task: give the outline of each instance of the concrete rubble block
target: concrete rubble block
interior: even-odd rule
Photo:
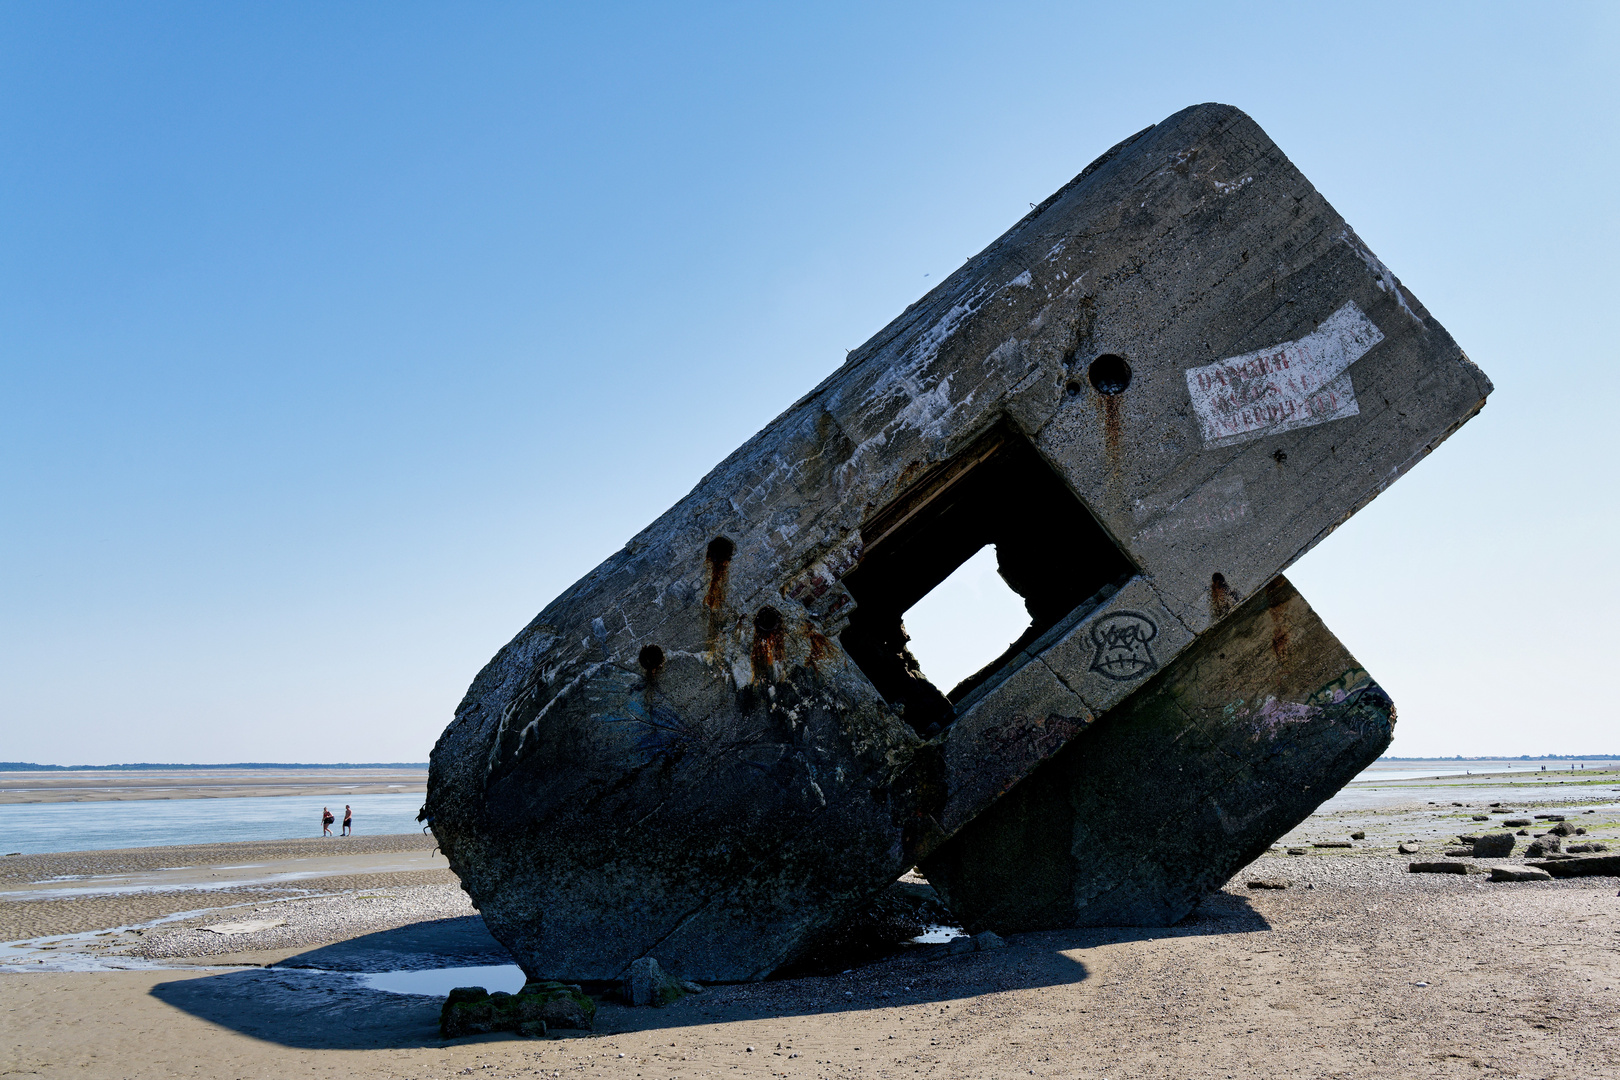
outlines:
[[[1472,844],[1472,854],[1477,857],[1488,858],[1499,858],[1511,856],[1517,840],[1511,832],[1482,835]]]
[[[1545,870],[1537,867],[1523,866],[1499,866],[1490,868],[1489,881],[1508,882],[1543,881],[1551,880],[1552,875]]]
[[[543,1036],[552,1028],[591,1029],[597,1006],[579,987],[531,980],[516,995],[503,992],[487,993],[483,987],[462,987],[451,990],[441,1010],[440,1031],[445,1039],[500,1031],[512,1031],[531,1036]]]
[[[1446,332],[1253,122],[1231,106],[1200,104],[1121,142],[892,322],[615,554],[545,607],[477,676],[433,752],[425,819],[492,932],[534,977],[616,981],[653,951],[672,976],[709,982],[764,978],[841,922],[1159,671],[1478,411],[1492,387]],[[957,688],[933,687],[905,646],[903,612],[986,544],[1031,616],[1028,631]]]
[[[1124,702],[1106,714],[924,860],[921,868],[968,930],[992,928],[1002,933],[1097,925],[1170,925],[1292,829],[1389,746],[1394,718],[1392,702],[1281,576]],[[1346,840],[1315,847],[1350,847]]]
[[[656,959],[649,957],[643,957],[631,962],[621,992],[626,1003],[633,1006],[649,1006],[662,1007],[683,996],[687,991],[681,980],[674,979],[664,972]]]
[[[1597,855],[1542,862],[1535,864],[1541,869],[1556,877],[1612,876],[1620,878],[1620,855]]]

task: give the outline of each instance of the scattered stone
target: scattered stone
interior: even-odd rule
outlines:
[[[1307,849],[1302,847],[1289,847],[1286,849],[1289,856],[1302,856],[1307,854]]]
[[[1501,858],[1511,856],[1517,841],[1511,832],[1483,835],[1472,844],[1474,857],[1491,858]]]
[[[1283,879],[1271,878],[1250,879],[1247,883],[1248,888],[1256,890],[1281,890],[1289,887],[1289,882]]]
[[[1467,866],[1463,863],[1439,861],[1441,862],[1414,862],[1409,865],[1409,872],[1417,873],[1467,874],[1468,870]]]
[[[1315,842],[1311,845],[1316,848],[1352,848],[1353,844],[1349,841],[1324,841],[1322,842]]]
[[[1517,831],[1516,835],[1521,836],[1526,836],[1530,835],[1528,829],[1522,828]]]
[[[1566,820],[1565,815],[1549,813],[1535,814],[1534,817],[1538,820],[1543,820],[1557,822],[1561,822]]]
[[[975,940],[971,937],[964,936],[952,939],[946,943],[945,949],[946,955],[959,955],[974,952],[977,948]]]
[[[1549,834],[1544,834],[1532,840],[1526,849],[1525,854],[1527,858],[1541,857],[1550,853],[1555,853],[1561,850],[1561,839],[1557,836]]]
[[[1599,842],[1584,842],[1569,845],[1565,850],[1569,854],[1606,852],[1609,848],[1605,843]]]
[[[1402,842],[1398,844],[1398,852],[1404,855],[1417,854],[1421,849],[1421,845],[1417,843]]]
[[[1577,828],[1574,823],[1566,820],[1561,820],[1550,829],[1549,833],[1563,837],[1567,837],[1576,834]]]
[[[1463,844],[1471,845],[1475,843],[1480,839],[1480,835],[1476,834],[1464,834],[1456,837],[1457,842]]]
[[[973,936],[973,942],[977,951],[987,951],[1004,948],[1008,945],[1005,940],[993,931],[987,930]]]
[[[679,998],[685,991],[680,981],[673,979],[664,972],[656,959],[649,957],[643,957],[631,962],[624,982],[622,992],[624,999],[629,1005],[662,1007]]]
[[[1489,814],[1477,814],[1471,816],[1471,820],[1476,821],[1489,821]]]
[[[1523,866],[1497,866],[1490,869],[1490,880],[1514,882],[1551,880],[1551,874],[1544,870],[1537,867]]]
[[[1350,839],[1356,841],[1365,840],[1367,834],[1362,830],[1351,832]]]
[[[1502,824],[1507,827],[1513,828],[1526,827],[1532,824],[1531,819],[1525,818],[1514,818],[1504,820]]]
[[[1470,845],[1469,847],[1448,849],[1442,853],[1449,858],[1468,857],[1475,857],[1475,849]]]

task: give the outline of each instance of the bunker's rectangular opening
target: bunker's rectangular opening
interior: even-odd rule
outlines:
[[[889,703],[903,709],[906,721],[922,735],[931,736],[950,724],[981,688],[992,686],[1028,658],[1025,650],[1057,625],[1098,606],[1134,573],[1134,567],[1089,511],[1019,432],[1004,424],[931,472],[862,527],[866,545],[861,563],[842,580],[858,604],[839,642]],[[1030,619],[1029,627],[984,667],[945,692],[928,681],[908,647],[902,615],[984,546],[993,544],[999,575],[1023,600]]]

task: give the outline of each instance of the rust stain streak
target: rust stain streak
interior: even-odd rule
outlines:
[[[1238,605],[1238,597],[1229,587],[1222,573],[1218,572],[1212,574],[1209,597],[1209,612],[1211,621],[1215,622],[1226,617]]]
[[[1290,650],[1290,622],[1286,610],[1290,590],[1279,575],[1266,585],[1268,615],[1272,629],[1271,649],[1279,663],[1287,663]]]

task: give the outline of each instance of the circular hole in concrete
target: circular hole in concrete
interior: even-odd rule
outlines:
[[[1069,380],[1065,385],[1065,392],[1071,396],[1078,395],[1083,389],[1083,384],[1077,380]]]
[[[728,564],[735,552],[735,544],[728,538],[724,536],[717,536],[708,544],[706,556],[709,562],[716,565]]]
[[[767,635],[773,633],[782,626],[782,618],[779,612],[772,607],[767,606],[760,609],[756,615],[754,621],[755,628],[759,633]]]
[[[665,659],[663,651],[658,645],[647,645],[640,650],[638,660],[643,669],[649,672],[655,671],[662,667]]]
[[[1097,357],[1088,367],[1088,377],[1091,384],[1098,393],[1108,396],[1120,394],[1129,386],[1132,376],[1131,368],[1123,358],[1114,354],[1104,354]]]

